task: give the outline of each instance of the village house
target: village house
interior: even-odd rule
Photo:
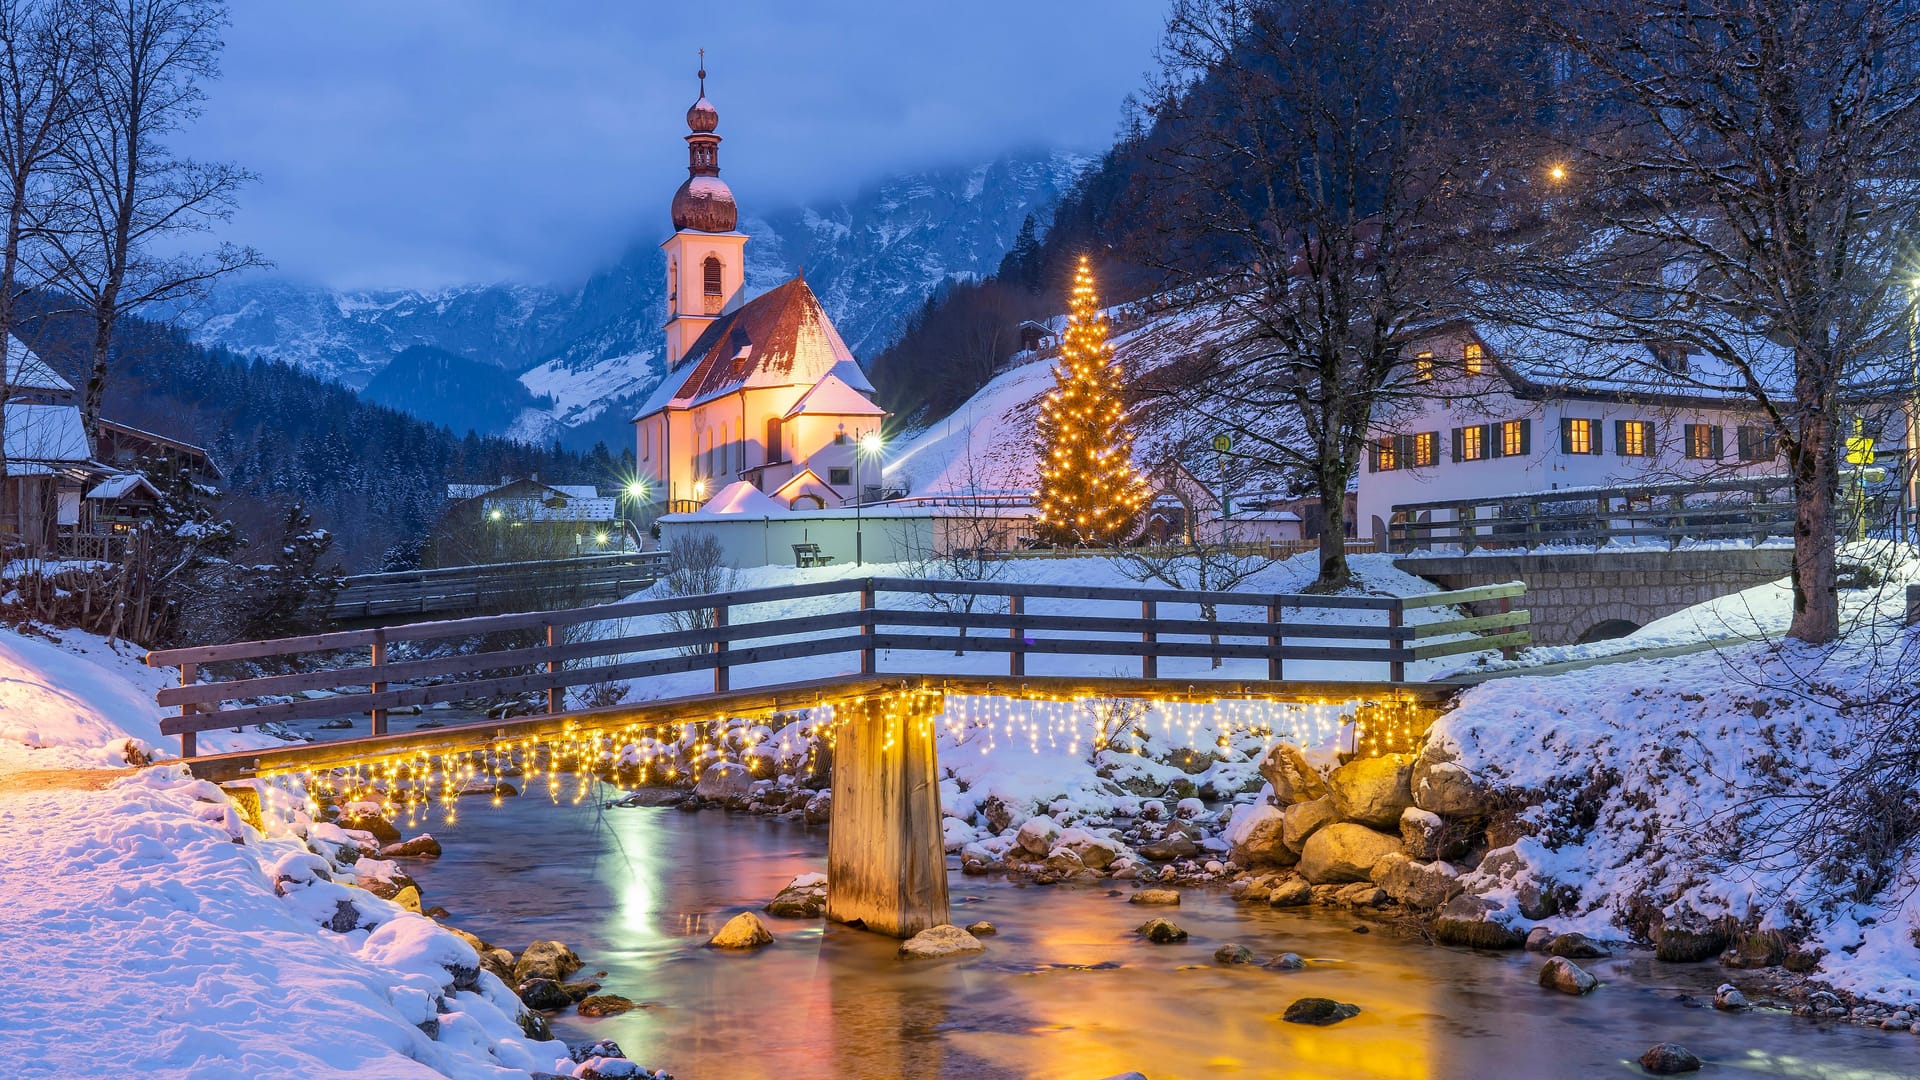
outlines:
[[[1384,542],[1400,505],[1451,500],[1482,499],[1583,487],[1614,487],[1775,474],[1781,469],[1776,441],[1734,375],[1713,359],[1657,343],[1599,345],[1562,334],[1479,323],[1460,324],[1435,333],[1415,345],[1408,396],[1374,417],[1365,461],[1357,478],[1356,508],[1363,534]]]
[[[592,485],[551,485],[536,477],[506,478],[495,484],[448,483],[447,505],[422,560],[429,566],[446,566],[493,562],[541,560],[636,549],[640,546],[619,496],[603,495]]]
[[[689,176],[671,199],[674,233],[665,243],[668,303],[665,378],[635,416],[637,466],[653,501],[669,513],[695,512],[733,484],[745,482],[783,509],[832,509],[879,498],[880,462],[868,460],[886,412],[871,400],[874,389],[801,275],[749,301],[744,295],[743,249],[749,237],[738,230],[738,210],[729,187],[719,178],[717,112],[705,95],[703,70],[700,96],[688,112]]]

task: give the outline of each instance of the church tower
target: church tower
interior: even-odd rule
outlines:
[[[677,366],[710,323],[741,305],[744,281],[743,255],[747,236],[737,231],[737,207],[729,187],[719,177],[717,111],[704,94],[704,63],[699,71],[700,95],[688,112],[689,177],[675,193],[670,207],[675,234],[662,244],[667,256],[667,288],[666,355],[668,371]]]

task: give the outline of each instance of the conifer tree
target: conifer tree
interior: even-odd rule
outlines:
[[[1108,326],[1097,301],[1093,273],[1084,255],[1076,266],[1068,319],[1054,373],[1057,385],[1042,402],[1039,426],[1040,479],[1036,499],[1040,514],[1037,530],[1042,541],[1059,545],[1109,545],[1131,537],[1146,499],[1145,485],[1131,462],[1132,436],[1128,413],[1122,398],[1124,373],[1107,338]]]

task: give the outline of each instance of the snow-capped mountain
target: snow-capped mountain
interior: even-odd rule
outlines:
[[[657,238],[643,238],[622,258],[575,287],[488,283],[435,290],[329,290],[266,274],[224,284],[177,317],[199,342],[289,362],[360,389],[409,346],[426,345],[513,371],[543,405],[523,411],[508,429],[518,437],[586,445],[603,438],[616,448],[624,444],[632,407],[661,378],[665,284]],[[1007,154],[986,164],[915,172],[878,182],[846,199],[745,217],[748,293],[757,295],[802,270],[857,357],[868,358],[893,341],[914,311],[945,281],[994,270],[1029,213],[1044,225],[1061,193],[1090,159],[1066,152]],[[422,399],[411,410],[427,419],[471,413]]]

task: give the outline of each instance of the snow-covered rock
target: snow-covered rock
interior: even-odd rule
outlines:
[[[1373,866],[1386,856],[1400,853],[1400,837],[1348,822],[1339,822],[1318,830],[1308,838],[1303,848],[1298,870],[1308,882],[1316,885],[1369,881]]]

